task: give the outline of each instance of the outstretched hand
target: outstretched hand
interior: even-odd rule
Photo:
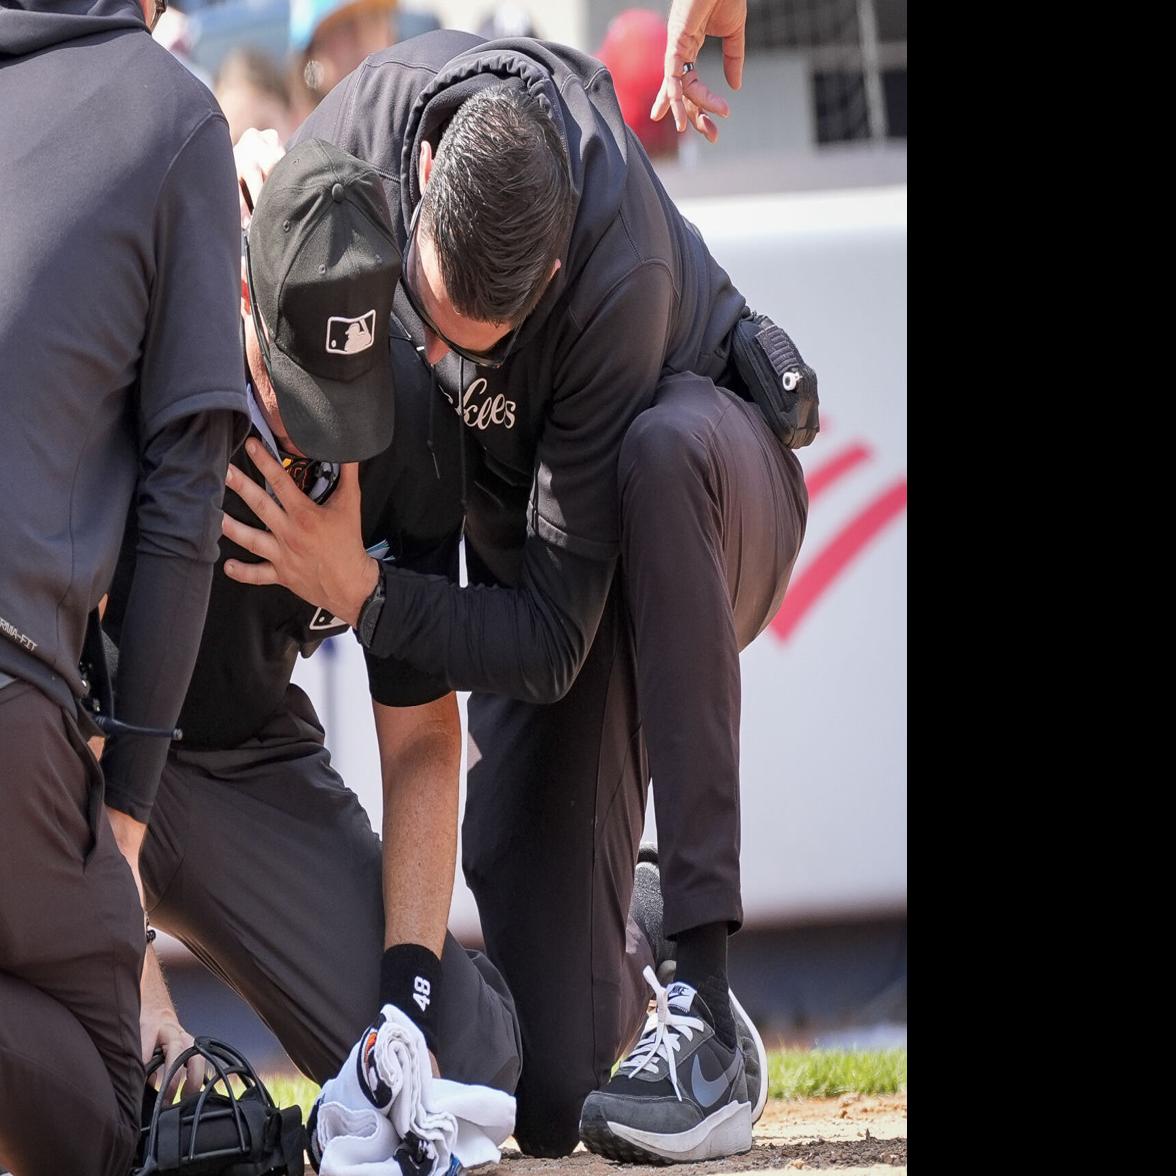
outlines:
[[[684,65],[695,63],[707,36],[723,38],[724,73],[728,83],[734,90],[741,87],[745,47],[744,34],[747,12],[747,0],[675,0],[668,18],[668,35],[662,86],[651,110],[650,117],[657,122],[671,111],[678,131],[683,133],[688,123],[714,144],[719,132],[711,114],[727,117],[730,111],[727,101],[709,89],[696,69],[684,74]]]
[[[242,134],[234,148],[234,159],[238,176],[239,206],[242,228],[247,228],[263,185],[270,173],[285,153],[276,130],[250,128]]]
[[[255,437],[246,441],[246,452],[273,490],[277,500],[231,464],[225,482],[240,497],[267,529],[253,528],[225,514],[221,530],[232,541],[264,561],[252,564],[229,558],[223,566],[227,575],[238,582],[254,585],[280,584],[310,603],[330,610],[336,617],[354,626],[363,603],[377,584],[379,564],[365,552],[362,540],[358,464],[343,464],[338,488],[322,506],[311,501]]]

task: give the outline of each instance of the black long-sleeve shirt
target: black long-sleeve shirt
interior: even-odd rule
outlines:
[[[376,657],[394,657],[410,664],[438,666],[454,689],[494,692],[536,703],[556,702],[570,689],[594,639],[617,562],[587,558],[532,537],[524,543],[520,581],[515,587],[475,583],[463,588],[441,577],[423,575],[385,564],[382,570],[386,600],[370,650]]]

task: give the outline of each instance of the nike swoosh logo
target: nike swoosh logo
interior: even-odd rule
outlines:
[[[708,1107],[716,1102],[736,1076],[742,1057],[737,1049],[733,1061],[726,1071],[713,1080],[708,1080],[703,1077],[699,1057],[695,1055],[691,1081],[694,1096],[703,1107]]]

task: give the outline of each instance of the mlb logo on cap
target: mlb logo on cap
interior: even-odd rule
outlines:
[[[376,312],[374,308],[365,314],[353,318],[334,316],[328,317],[326,350],[331,354],[353,355],[373,347]]]
[[[381,179],[369,165],[324,141],[310,138],[293,147],[274,167],[255,206],[247,237],[247,273],[259,342],[272,333],[262,353],[287,432],[301,453],[320,462],[363,461],[389,446],[394,426],[395,402],[391,381],[390,323],[402,264]]]

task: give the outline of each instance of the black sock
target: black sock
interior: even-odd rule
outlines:
[[[716,1036],[729,1048],[734,1048],[736,1043],[736,1030],[730,1005],[727,972],[727,923],[724,921],[698,926],[676,936],[677,951],[675,980],[687,983],[698,991],[714,1019]]]

